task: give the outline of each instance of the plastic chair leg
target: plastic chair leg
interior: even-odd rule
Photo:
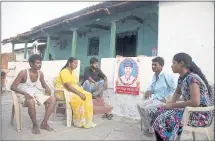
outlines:
[[[21,130],[21,123],[20,114],[21,116],[20,111],[21,111],[20,108],[19,104],[15,104],[17,105],[14,105],[15,112],[15,116],[17,128],[17,131],[20,132]]]
[[[192,131],[193,141],[197,141],[196,140],[195,132],[193,131]]]
[[[53,116],[53,120],[57,119],[56,118],[56,114],[58,105],[57,101],[54,107]]]
[[[71,127],[72,123],[72,109],[67,108],[67,127]]]
[[[11,120],[10,124],[13,125],[14,120],[14,116],[15,112],[14,104],[13,103],[12,107]]]

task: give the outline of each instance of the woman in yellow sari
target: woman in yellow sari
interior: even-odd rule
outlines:
[[[74,124],[76,127],[85,128],[92,128],[96,126],[97,125],[93,123],[93,108],[92,97],[91,93],[90,93],[86,91],[81,87],[79,86],[77,81],[73,72],[73,70],[77,68],[77,63],[78,65],[77,59],[73,57],[70,57],[67,62],[65,66],[63,67],[56,80],[56,88],[64,88],[68,90],[66,91],[69,91],[71,95],[71,99],[70,102],[73,112],[73,120]],[[58,94],[57,92],[57,99],[62,100],[64,100],[64,96],[63,93],[59,92]]]

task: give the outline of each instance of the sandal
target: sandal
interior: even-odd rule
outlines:
[[[113,116],[112,114],[109,114],[107,117],[108,120],[111,120]]]
[[[111,120],[113,116],[113,114],[109,114],[105,113],[102,117],[103,119],[106,118],[109,120]]]
[[[106,112],[102,117],[103,119],[108,117],[108,114]]]

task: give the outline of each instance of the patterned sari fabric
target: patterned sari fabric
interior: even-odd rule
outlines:
[[[170,110],[164,108],[166,107],[159,107],[158,109],[151,111],[150,111],[149,115],[151,116],[153,120],[152,119],[151,125],[164,141],[172,141],[176,140],[177,136],[181,134],[182,130],[182,120],[183,116],[184,108],[177,108]],[[178,80],[178,85],[181,89],[181,93],[184,100],[187,101],[191,99],[190,90],[189,86],[193,83],[197,83],[199,85],[200,89],[200,105],[201,107],[205,107],[213,105],[211,98],[208,93],[208,92],[207,88],[205,84],[199,76],[193,73],[188,73],[188,74]],[[188,123],[189,126],[197,127],[205,127],[210,125],[211,124],[214,111],[210,111],[212,112],[192,112],[190,115]]]
[[[71,92],[69,92],[69,96],[71,97],[70,104],[72,108],[73,112],[73,120],[74,124],[76,127],[85,128],[92,128],[96,126],[97,125],[93,123],[93,108],[92,97],[91,93],[88,92],[78,85],[78,83],[75,78],[74,74],[69,72],[69,70],[65,69],[63,69],[60,73],[60,74],[56,80],[56,88],[64,88],[63,84],[66,83],[70,83],[72,87],[73,87],[78,91],[85,95],[86,99],[84,102],[78,95]],[[63,100],[64,98],[64,97],[63,93],[58,93],[59,98]]]

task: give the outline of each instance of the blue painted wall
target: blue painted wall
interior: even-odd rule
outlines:
[[[140,17],[145,20],[144,21],[143,25],[133,20],[126,21],[124,24],[120,23],[117,23],[117,33],[138,29],[137,42],[137,55],[142,55],[151,56],[152,54],[152,49],[153,47],[157,47],[158,39],[157,35],[158,27],[158,6],[154,5],[156,6],[148,8],[148,12],[147,14],[143,14],[145,13],[142,11],[146,11],[146,8],[139,8],[131,11],[127,11],[122,13],[118,13],[117,15],[111,16],[100,21],[105,23],[106,22],[110,24],[110,21],[120,19],[118,18],[123,17],[131,13]],[[96,57],[100,60],[102,58],[107,58],[109,57],[110,49],[110,31],[98,30],[98,29],[86,34],[86,36],[78,37],[77,41],[76,58],[77,58],[82,61],[81,62],[81,70],[80,75],[83,75],[84,71],[84,68],[89,65],[89,61],[92,56],[88,56],[88,42],[90,37],[99,37],[100,39],[99,50],[99,55],[94,57]],[[51,51],[50,51],[54,59],[60,60],[64,60],[71,56],[72,40],[72,35],[60,35],[61,40],[67,40],[67,45],[65,49],[60,49],[57,47],[53,48],[53,47],[58,41],[51,41]],[[149,15],[148,13],[150,13],[150,17],[149,19]],[[62,66],[64,65],[63,63]]]

